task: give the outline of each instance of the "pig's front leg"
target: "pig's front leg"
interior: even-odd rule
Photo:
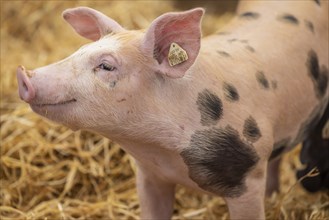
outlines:
[[[173,211],[173,206],[175,190],[175,184],[167,182],[159,177],[152,171],[152,167],[145,167],[137,162],[137,169],[138,167],[137,176],[137,190],[140,202],[141,210],[141,219],[147,219],[154,220],[159,219],[163,220],[171,218]]]
[[[229,209],[230,219],[234,220],[237,219],[265,219],[264,199],[265,195],[266,181],[266,169],[267,165],[262,166],[258,166],[253,173],[246,178],[246,183],[247,189],[245,193],[238,197],[234,198],[225,198]]]

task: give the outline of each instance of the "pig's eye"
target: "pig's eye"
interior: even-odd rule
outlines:
[[[100,67],[98,68],[103,69],[107,71],[114,71],[116,68],[115,67],[105,63],[103,63],[98,66]]]

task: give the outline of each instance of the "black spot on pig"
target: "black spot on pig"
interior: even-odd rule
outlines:
[[[320,5],[320,0],[314,0],[314,2],[316,2],[320,7],[321,3]]]
[[[308,56],[307,67],[308,65],[309,72],[312,78],[317,79],[320,77],[320,69],[319,64],[318,57],[314,50],[310,50],[312,51],[309,51]]]
[[[275,89],[273,90],[277,89],[278,84],[276,80],[272,80],[271,83],[272,89]]]
[[[248,44],[249,41],[247,40],[240,40],[241,43]]]
[[[256,74],[256,78],[260,86],[264,89],[269,89],[269,83],[266,77],[265,78],[265,74],[261,71],[258,71]]]
[[[269,160],[272,160],[278,157],[283,153],[286,148],[290,146],[290,144],[289,144],[291,140],[291,138],[287,138],[283,139],[275,143],[274,142],[273,150],[269,158]]]
[[[187,165],[189,170],[189,177],[203,189],[218,195],[229,197],[236,197],[241,195],[246,190],[245,179],[247,174],[256,164],[260,160],[256,152],[251,145],[241,140],[237,131],[228,125],[226,128],[214,128],[198,131],[195,132],[191,137],[190,146],[184,149],[181,153],[182,158]]]
[[[256,121],[255,120],[252,116],[249,116],[245,121],[244,123],[243,134],[245,138],[249,141],[253,143],[255,142],[262,136],[259,128]]]
[[[249,45],[246,45],[245,47],[248,51],[253,52],[255,52],[255,49]]]
[[[223,87],[226,100],[234,102],[232,101],[238,101],[239,99],[239,94],[237,90],[232,84],[226,83],[224,81],[224,83]]]
[[[230,54],[224,51],[217,51],[217,53],[223,57],[230,57]]]
[[[242,13],[239,17],[245,19],[258,19],[260,16],[260,14],[255,12],[244,12],[246,13]]]
[[[310,76],[312,80],[314,85],[315,93],[318,99],[320,99],[324,96],[328,86],[328,80],[329,72],[327,67],[323,66],[320,69],[318,57],[314,50],[310,50],[308,54],[308,58],[306,64],[308,69],[309,75]]]
[[[304,21],[306,27],[313,33],[314,33],[314,27],[313,23],[307,20]]]
[[[198,96],[197,103],[199,111],[200,111],[201,115],[201,124],[205,126],[215,125],[222,116],[223,110],[222,102],[217,95],[213,93],[207,89],[206,89],[199,93]]]
[[[290,14],[283,14],[285,15],[280,15],[277,19],[282,22],[289,23],[289,24],[298,25],[299,23],[298,19],[294,16]]]
[[[301,162],[305,165],[304,169],[298,171],[297,174],[298,179],[304,176],[308,173],[315,167],[318,167],[319,175],[313,177],[309,177],[302,180],[301,183],[305,189],[311,192],[316,192],[322,190],[329,190],[329,139],[322,136],[323,130],[328,122],[329,118],[329,105],[327,105],[326,109],[323,115],[314,130],[309,134],[307,138],[303,143],[301,152],[300,157]]]
[[[110,85],[109,83],[110,88],[114,88],[116,86],[117,82],[118,81],[112,81],[111,83],[110,81]]]

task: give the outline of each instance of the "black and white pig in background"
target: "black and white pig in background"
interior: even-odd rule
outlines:
[[[314,166],[319,166],[320,174],[315,185],[304,183],[311,192],[328,186],[328,129],[324,129],[328,121],[328,102],[329,98],[328,79],[328,1],[307,0],[303,1],[240,1],[235,18],[225,27],[215,34],[201,39],[201,21],[205,10],[198,8],[183,12],[167,13],[155,19],[146,30],[126,30],[115,21],[98,11],[83,6],[63,11],[63,17],[77,33],[93,42],[84,46],[67,58],[56,63],[32,70],[19,66],[17,70],[20,97],[29,104],[36,113],[76,130],[82,129],[96,132],[120,144],[122,148],[134,157],[138,168],[137,185],[143,219],[169,219],[173,211],[175,185],[179,184],[223,197],[227,203],[231,219],[264,219],[264,196],[277,188],[277,168],[279,155],[303,141],[302,160],[307,167],[297,175],[301,176]]]

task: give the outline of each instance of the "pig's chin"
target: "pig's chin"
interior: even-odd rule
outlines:
[[[73,130],[77,130],[78,129],[74,127],[76,126],[70,126],[69,123],[70,118],[69,115],[77,101],[76,99],[68,99],[70,100],[54,103],[31,103],[30,105],[33,111],[40,115],[58,123],[64,124],[65,125],[69,127]]]

